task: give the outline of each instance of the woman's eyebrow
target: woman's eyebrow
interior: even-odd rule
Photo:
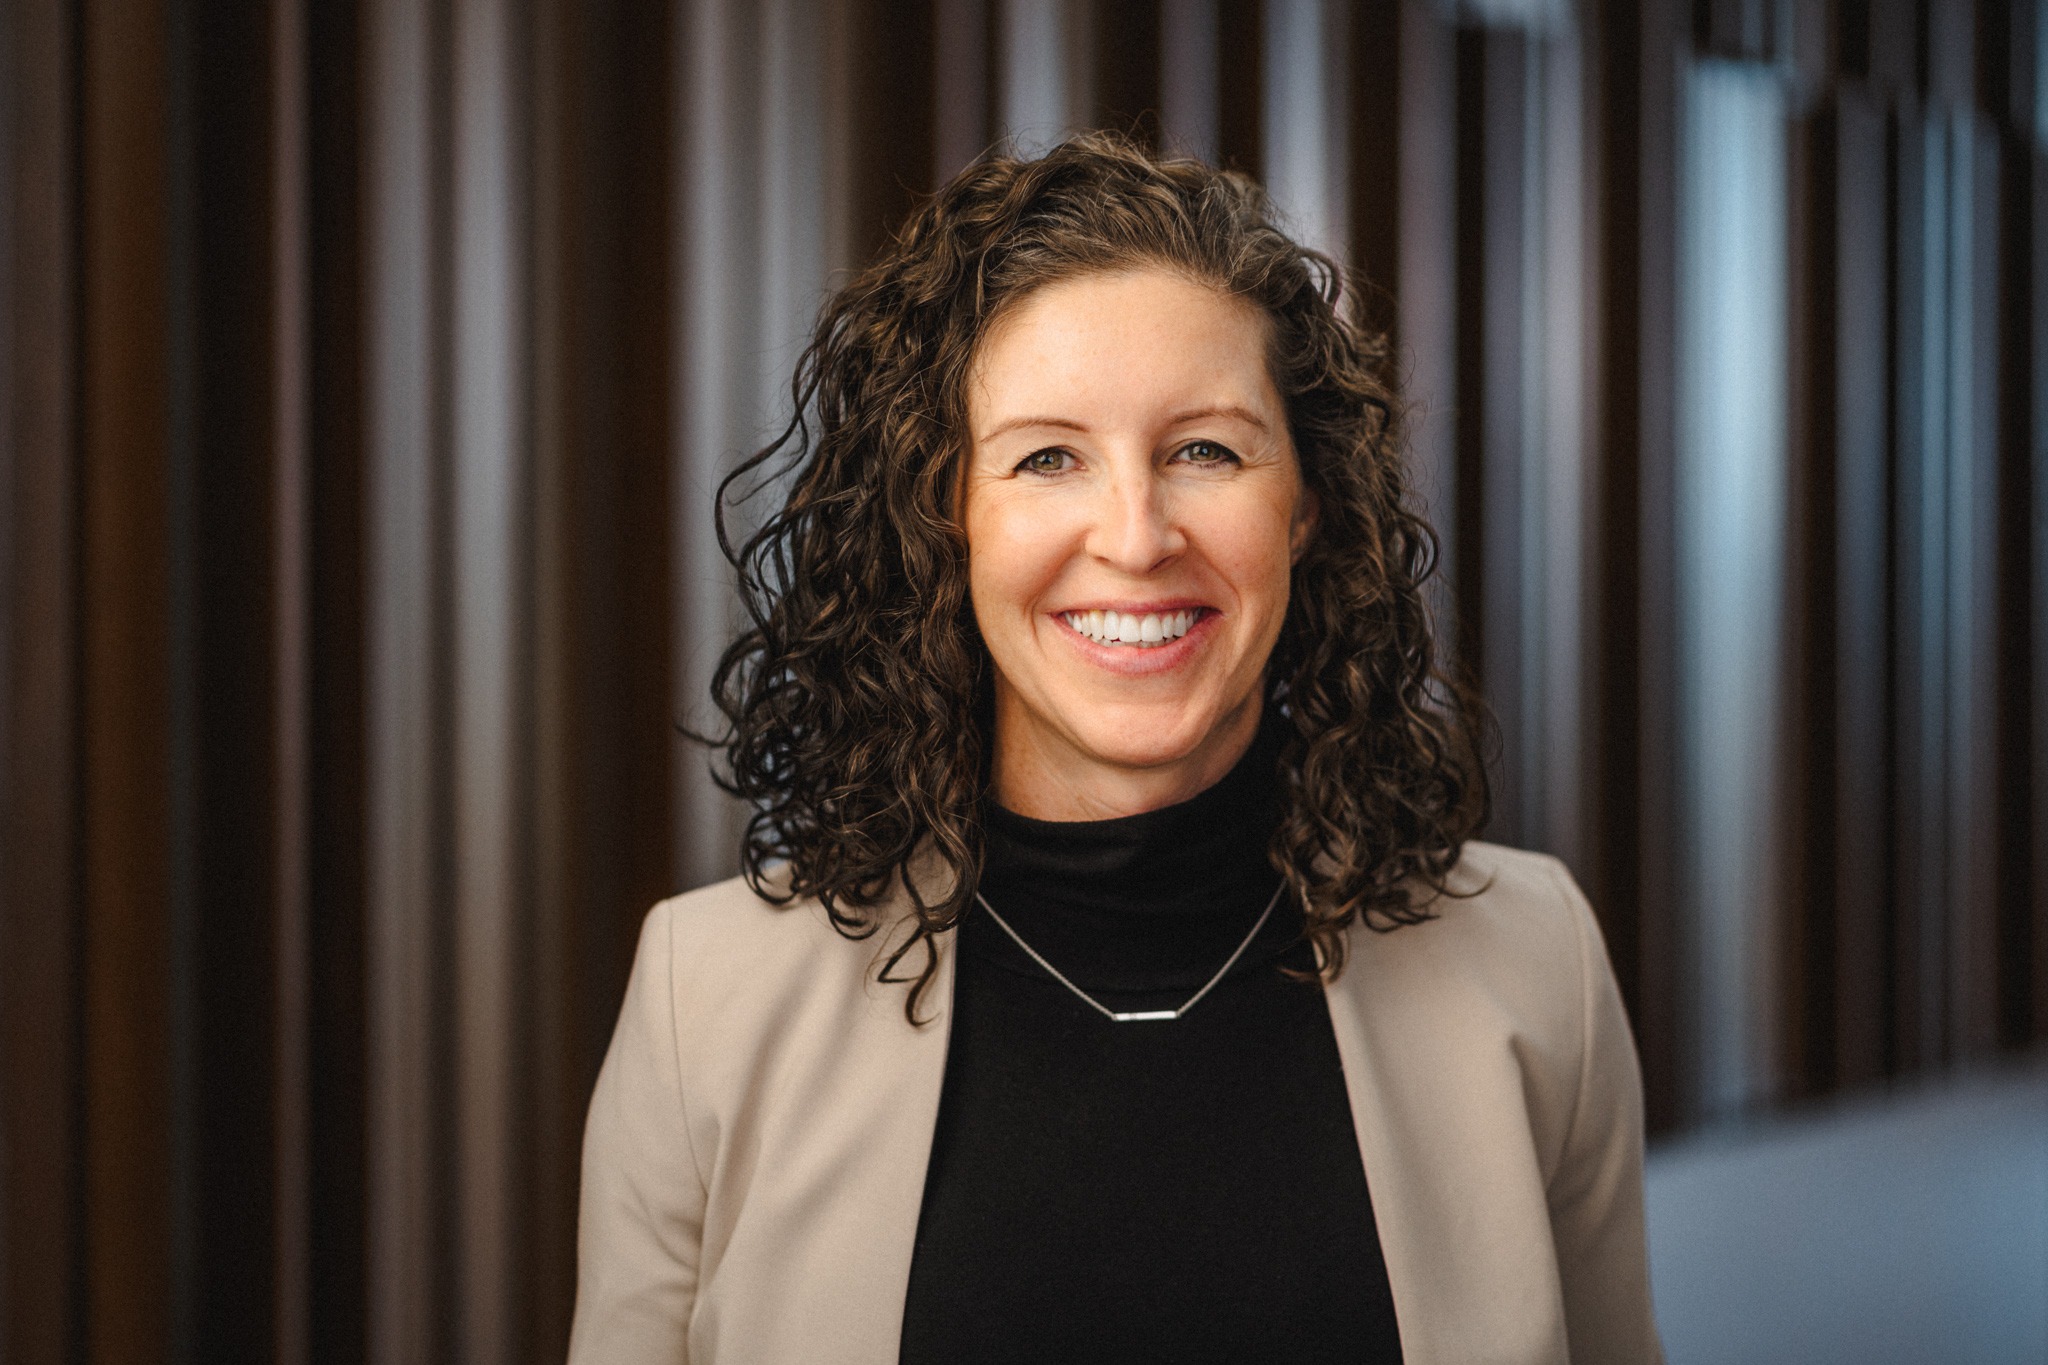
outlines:
[[[1012,430],[1028,427],[1052,427],[1081,432],[1089,430],[1087,424],[1068,418],[1049,416],[1021,416],[1005,420],[979,435],[978,440],[987,441]]]
[[[1269,429],[1267,422],[1255,412],[1240,405],[1226,404],[1193,409],[1174,415],[1169,425],[1178,426],[1207,418],[1220,417],[1236,418],[1266,433]]]
[[[1263,432],[1270,431],[1267,421],[1250,409],[1236,404],[1206,406],[1182,411],[1169,419],[1168,425],[1177,427],[1208,418],[1223,417],[1235,418]],[[978,436],[979,441],[988,441],[1016,429],[1034,427],[1049,427],[1082,432],[1089,431],[1088,425],[1070,418],[1027,415],[1006,419]]]

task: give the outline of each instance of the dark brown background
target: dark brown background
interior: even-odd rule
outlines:
[[[1656,1132],[1995,1056],[2048,1035],[2048,627],[2042,265],[2048,244],[2032,4],[1984,0],[1717,0],[1559,5],[797,0],[11,0],[0,21],[0,1361],[133,1362],[558,1360],[571,1304],[578,1131],[644,908],[732,868],[734,818],[673,726],[693,715],[731,603],[707,523],[709,478],[764,425],[818,291],[880,244],[912,200],[987,144],[1048,72],[1066,125],[1106,122],[1260,171],[1278,143],[1264,46],[1288,16],[1309,24],[1329,119],[1312,151],[1343,251],[1372,278],[1427,411],[1416,452],[1449,540],[1457,640],[1499,704],[1506,733],[1498,837],[1563,853],[1596,900],[1638,1032]],[[1792,855],[1759,904],[1772,968],[1755,1018],[1726,1019],[1698,988],[1688,866],[1684,719],[1677,499],[1681,114],[1685,73],[1702,58],[1769,64],[1787,90],[1790,392],[1781,714],[1761,719],[1782,773],[1768,816]],[[1529,596],[1529,348],[1558,336],[1582,406],[1569,500],[1540,514],[1583,548]],[[1949,333],[1968,339],[1967,439],[1936,452],[1919,439],[1929,271],[1944,271]],[[1973,249],[1933,256],[1926,230],[1929,128],[1960,166],[1943,208]],[[1733,1112],[1698,1061],[1728,1031],[1763,1039]],[[1570,240],[1530,253],[1530,196],[1561,207]],[[1933,460],[1971,475],[1931,522],[1921,501]],[[1538,661],[1545,631],[1573,631],[1564,667]]]

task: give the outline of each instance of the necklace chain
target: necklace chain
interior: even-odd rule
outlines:
[[[1113,1011],[1077,985],[1028,944],[977,890],[976,900],[1019,947],[1057,981],[1099,1013],[1116,1023],[1167,1021],[1180,1019],[1219,984],[1250,946],[1273,912],[1287,884],[1283,880],[1250,931],[1218,971],[1191,997],[1176,1009],[1145,1011]]]

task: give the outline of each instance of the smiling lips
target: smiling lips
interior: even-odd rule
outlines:
[[[1203,609],[1196,608],[1168,612],[1137,615],[1102,609],[1061,613],[1062,619],[1078,633],[1098,644],[1109,646],[1157,647],[1184,636],[1202,614]]]

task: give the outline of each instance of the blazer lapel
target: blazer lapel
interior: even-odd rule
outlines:
[[[1566,1356],[1555,1260],[1542,1175],[1528,1133],[1523,1073],[1517,1062],[1516,1021],[1470,979],[1471,944],[1454,919],[1466,907],[1454,904],[1443,917],[1383,934],[1353,924],[1347,969],[1326,989],[1407,1365],[1471,1365],[1489,1361],[1564,1365]]]
[[[824,975],[804,973],[774,1007],[772,1056],[735,1064],[736,1088],[750,1075],[770,1078],[732,1105],[726,1168],[715,1178],[704,1231],[707,1273],[691,1331],[691,1360],[892,1365],[898,1360],[905,1297],[945,1069],[953,990],[952,936],[941,935],[936,975],[921,1004],[922,1025],[913,1027],[903,1013],[907,986],[874,980],[883,951],[835,953],[839,965]]]

